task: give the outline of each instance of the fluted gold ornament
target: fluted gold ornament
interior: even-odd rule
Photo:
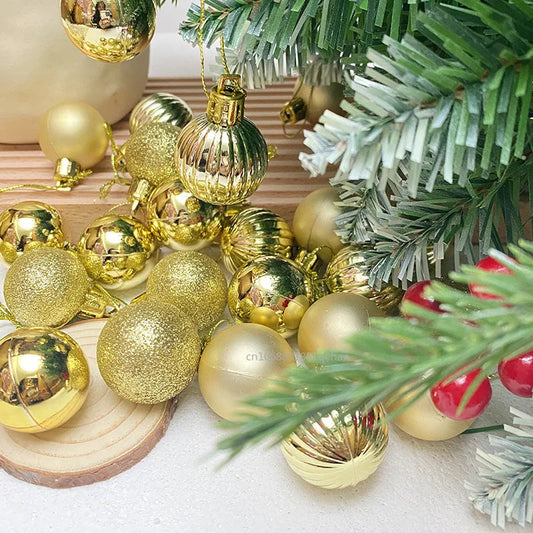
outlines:
[[[156,245],[155,239],[147,227],[138,220],[130,216],[124,215],[109,214],[95,220],[83,231],[78,246],[78,254],[90,277],[108,288],[122,290],[133,288],[146,280],[157,260]]]
[[[0,254],[10,264],[26,250],[41,246],[62,246],[65,241],[62,225],[62,220],[58,211],[50,205],[36,201],[24,201],[11,206],[0,214]]]
[[[62,249],[50,247],[40,247],[26,252],[16,259],[7,272],[4,283],[4,295],[7,306],[18,322],[25,326],[38,326],[59,327],[69,322],[83,306],[90,284],[85,270],[79,258],[71,252]]]
[[[237,322],[261,324],[270,327],[282,335],[288,337],[296,333],[303,316],[314,298],[313,279],[309,272],[300,265],[293,261],[283,257],[268,256],[257,258],[247,263],[235,273],[230,283],[228,293],[228,305],[231,315]]]
[[[133,2],[126,0],[112,0],[92,2],[73,2],[69,0],[61,0],[61,17],[64,29],[72,42],[78,49],[91,58],[104,62],[116,63],[129,60],[141,53],[149,44],[155,31],[156,15],[156,9],[153,0],[137,0]]]
[[[195,117],[181,132],[176,151],[176,162],[180,178],[188,190],[199,199],[217,205],[228,205],[241,202],[255,192],[264,178],[268,163],[268,152],[266,142],[257,127],[250,121],[244,117],[244,104],[246,93],[240,86],[240,76],[222,75],[217,86],[211,90],[206,113]]]
[[[147,220],[150,230],[156,237],[159,242],[175,250],[197,250],[206,246],[217,238],[222,230],[222,226],[224,219],[224,209],[220,206],[216,206],[199,200],[186,190],[179,180],[168,182],[155,189],[147,202]]]
[[[228,226],[224,228],[221,238],[221,248],[223,260],[226,267],[232,273],[249,261],[257,257],[267,255],[277,255],[285,257],[290,257],[293,244],[293,235],[287,222],[281,217],[266,209],[249,207],[236,215]]]
[[[366,413],[359,411],[350,413],[334,410],[327,414],[319,414],[307,420],[292,434],[282,442],[282,451],[291,469],[308,483],[327,489],[340,489],[356,485],[374,473],[382,461],[388,442],[388,426],[383,421],[385,412],[380,404]]]
[[[215,261],[206,255],[195,251],[177,251],[162,259],[154,268],[148,279],[146,290],[148,300],[152,299],[174,305],[185,312],[197,327],[201,334],[206,334],[220,319],[225,309],[227,297],[227,283],[223,273]]]
[[[311,305],[301,321],[298,333],[298,345],[302,354],[311,354],[321,351],[348,349],[346,340],[359,331],[369,326],[369,319],[373,317],[384,316],[383,312],[377,307],[375,303],[360,295],[348,293],[338,293],[324,296]]]
[[[107,385],[124,399],[141,404],[153,404],[163,402],[179,394],[191,381],[196,371],[200,356],[201,344],[196,327],[187,315],[172,305],[152,299],[147,299],[124,307],[109,319],[101,332],[97,345],[97,359],[100,372]]]
[[[295,365],[295,356],[287,341],[273,330],[264,326],[255,324],[236,324],[218,332],[207,345],[202,355],[198,372],[199,385],[203,398],[212,410],[226,420],[236,420],[242,410],[247,410],[241,403],[245,398],[259,394],[269,384],[269,380],[279,376],[286,369]]]
[[[28,433],[37,433],[56,428],[62,425],[78,412],[87,397],[90,376],[88,364],[80,346],[66,333],[48,328],[21,328],[0,340],[0,424],[11,430]]]
[[[365,247],[359,247],[354,245],[350,245],[343,248],[333,257],[327,266],[324,279],[327,286],[330,291],[335,293],[340,292],[347,292],[361,295],[371,300],[388,315],[397,315],[398,311],[403,295],[403,290],[390,284],[382,283],[380,289],[375,289],[369,285],[369,279],[363,268],[364,266],[364,259],[360,253]]]
[[[130,133],[133,133],[146,124],[158,122],[170,124],[179,128],[183,128],[192,118],[192,111],[187,103],[182,99],[175,95],[169,93],[159,92],[150,95],[144,98],[135,106],[130,115],[129,122]]]

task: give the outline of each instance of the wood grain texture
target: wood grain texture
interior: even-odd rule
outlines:
[[[269,143],[277,146],[278,154],[270,163],[266,177],[259,189],[251,198],[252,204],[271,209],[290,220],[299,201],[305,196],[317,188],[327,185],[329,176],[312,179],[301,166],[297,155],[304,149],[302,133],[291,139],[285,138],[278,116],[280,107],[291,98],[294,81],[289,79],[286,83],[273,85],[264,90],[250,91],[246,103],[246,115],[256,123]],[[98,200],[98,188],[113,177],[109,157],[94,168],[94,172],[71,192],[21,190],[0,195],[0,209],[19,201],[32,199],[44,201],[58,208],[63,215],[70,239],[77,242],[80,233],[87,224],[113,206],[125,200],[125,187],[116,186],[105,200]],[[45,158],[37,145],[14,145],[0,144],[0,187],[27,183],[52,184],[53,164]],[[148,82],[145,95],[155,92],[169,92],[184,98],[195,113],[205,112],[206,101],[199,79],[153,79]],[[127,117],[113,127],[116,140],[119,145],[125,142],[129,134]]]
[[[96,345],[99,334],[104,324],[104,319],[80,322],[64,329],[80,344],[86,355],[91,371],[91,382],[87,400],[80,412],[63,426],[55,430],[34,435],[12,432],[0,427],[0,467],[15,477],[30,483],[56,488],[66,488],[90,484],[108,479],[132,467],[149,453],[165,433],[176,408],[177,400],[151,406],[136,405],[120,398],[108,388],[98,372],[96,357]]]

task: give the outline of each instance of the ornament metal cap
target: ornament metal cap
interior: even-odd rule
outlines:
[[[144,179],[136,180],[138,179],[133,179],[128,192],[128,200],[131,204],[131,212],[135,213],[140,205],[145,203],[153,189],[153,187],[148,180]]]
[[[247,93],[241,86],[241,77],[238,75],[220,75],[218,85],[212,88],[210,92],[206,113],[209,120],[216,124],[224,126],[232,126],[241,121],[244,115],[244,104]]]
[[[57,160],[54,175],[54,179],[57,187],[66,190],[71,190],[71,185],[79,179],[81,171],[81,167],[78,163],[67,158],[64,157]]]
[[[293,124],[301,120],[305,119],[307,112],[307,106],[304,100],[300,97],[293,97],[289,102],[285,103],[280,111],[279,116],[283,124]]]

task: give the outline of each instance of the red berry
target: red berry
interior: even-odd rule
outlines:
[[[421,281],[413,284],[407,289],[403,297],[402,302],[408,301],[434,312],[439,313],[445,313],[440,307],[441,303],[433,298],[425,294],[425,290],[431,283],[431,281]],[[406,314],[406,318],[414,318],[411,316]]]
[[[476,268],[490,272],[502,274],[511,274],[512,272],[509,268],[491,257],[487,257],[476,263]],[[487,300],[496,299],[501,299],[501,297],[491,293],[487,292],[483,286],[478,284],[470,283],[469,287],[471,294],[481,299]]]
[[[461,412],[457,412],[462,399],[472,383],[481,370],[477,369],[448,382],[446,379],[431,389],[431,398],[436,408],[443,414],[449,418],[456,420],[468,420],[477,417],[485,410],[489,403],[492,395],[492,391],[489,379],[486,376],[479,385]]]
[[[533,351],[529,351],[513,359],[501,361],[498,367],[498,371],[502,384],[515,395],[529,398],[533,397]]]

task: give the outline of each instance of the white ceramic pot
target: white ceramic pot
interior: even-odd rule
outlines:
[[[0,143],[37,143],[39,118],[51,106],[64,101],[84,101],[97,108],[109,123],[117,122],[130,110],[141,97],[147,80],[149,57],[148,50],[133,60],[117,64],[105,64],[88,58],[73,45],[65,33],[60,18],[60,0],[42,0],[22,3],[16,0],[0,0],[0,10],[2,21],[0,32]]]

